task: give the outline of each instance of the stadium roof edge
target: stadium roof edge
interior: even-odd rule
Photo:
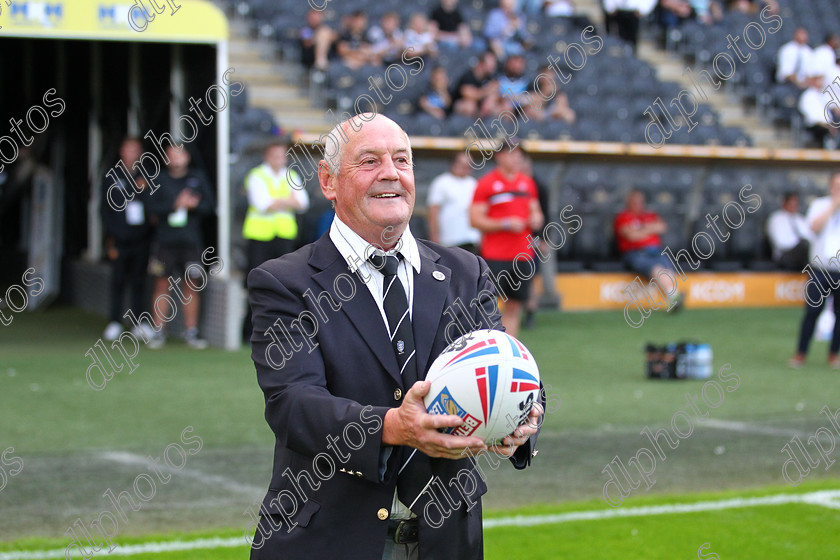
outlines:
[[[809,149],[785,149],[729,146],[666,145],[657,149],[642,143],[599,142],[564,140],[536,140],[522,139],[523,147],[530,153],[536,155],[586,156],[602,158],[606,157],[624,160],[668,160],[688,162],[699,162],[704,160],[749,162],[753,161],[774,164],[824,164],[840,166],[840,151]],[[493,149],[493,144],[487,140],[473,141],[467,138],[411,136],[412,148],[417,149],[437,151],[450,151],[466,149],[469,144],[486,149]],[[302,133],[294,136],[293,141],[311,145],[319,145],[321,136],[313,133]]]
[[[204,0],[177,0],[175,12],[167,2],[163,13],[152,13],[149,20],[137,19],[138,10],[134,10],[134,27],[129,22],[129,16],[135,3],[129,0],[43,0],[39,1],[17,0],[10,6],[0,10],[0,36],[27,38],[104,40],[137,42],[200,43],[214,44],[228,40],[228,23],[225,16],[218,7]]]

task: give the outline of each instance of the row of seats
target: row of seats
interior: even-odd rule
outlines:
[[[747,62],[738,62],[735,75],[727,81],[727,87],[734,91],[748,106],[755,106],[764,116],[775,124],[791,128],[799,145],[803,144],[805,140],[801,133],[801,117],[797,109],[800,90],[791,84],[777,84],[775,80],[777,54],[781,46],[791,39],[794,30],[798,27],[803,27],[809,31],[812,46],[817,46],[827,34],[840,31],[840,11],[835,0],[779,0],[782,28],[774,34],[765,33],[766,42],[761,48],[754,50],[742,47],[751,56]],[[696,73],[703,69],[713,72],[712,64],[717,53],[733,53],[728,49],[727,36],[743,36],[745,27],[751,22],[761,20],[739,13],[729,13],[723,21],[711,26],[690,20],[669,33],[669,44],[686,58]],[[726,65],[721,63],[721,71],[727,71]]]
[[[600,53],[588,56],[584,67],[576,70],[561,62],[557,65],[574,78],[562,87],[578,117],[578,123],[572,126],[557,122],[539,123],[523,123],[519,134],[533,138],[633,142],[658,141],[645,133],[650,119],[643,112],[659,97],[667,103],[682,90],[677,84],[659,81],[653,67],[635,57],[632,48],[620,39],[598,32],[604,43]],[[464,49],[454,54],[443,53],[436,61],[426,64],[423,73],[413,77],[409,86],[400,92],[387,91],[395,97],[389,104],[378,108],[381,112],[400,116],[412,134],[460,136],[464,133],[463,122],[451,117],[442,123],[416,114],[418,97],[426,90],[432,64],[445,67],[453,85],[475,62],[481,51]],[[233,2],[236,11],[253,19],[255,31],[276,38],[286,57],[297,58],[297,34],[303,22],[308,3],[288,0],[240,0]],[[561,18],[528,17],[528,27],[536,46],[526,55],[529,75],[533,77],[551,53],[562,60],[567,44],[581,43],[579,22]],[[353,70],[338,62],[332,62],[323,81],[315,81],[312,85],[324,90],[312,92],[314,98],[323,99],[328,106],[342,111],[351,111],[360,95],[369,93],[368,77],[383,73],[384,68],[369,67]],[[721,127],[717,114],[709,106],[701,106],[696,116],[700,126],[692,131],[678,130],[669,143],[698,144],[751,145],[751,138],[743,130]],[[397,0],[382,0],[372,4],[357,0],[328,3],[324,13],[328,23],[335,28],[341,16],[357,9],[364,9],[372,26],[385,11],[396,10],[406,19],[412,13],[419,11],[428,13],[437,1],[424,0],[408,3]],[[460,3],[459,7],[476,35],[480,37],[487,13],[497,3],[481,0]]]

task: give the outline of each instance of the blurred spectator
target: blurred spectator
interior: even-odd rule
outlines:
[[[295,213],[307,211],[309,204],[307,190],[294,188],[289,179],[295,184],[300,184],[300,179],[295,171],[286,169],[287,142],[278,140],[266,146],[261,164],[250,171],[245,180],[245,185],[249,206],[243,226],[243,238],[248,240],[248,261],[246,274],[266,261],[281,256],[294,250],[298,234],[298,228]],[[252,330],[250,309],[248,307],[243,325],[243,340],[250,340]]]
[[[368,34],[368,38],[371,44],[371,50],[374,55],[380,58],[384,64],[388,65],[400,61],[402,52],[404,47],[404,38],[402,30],[400,28],[400,17],[397,12],[391,11],[385,13],[381,18],[379,25],[371,28]]]
[[[437,7],[433,9],[430,15],[430,23],[433,27],[438,44],[442,47],[451,50],[470,47],[473,42],[472,32],[457,6],[459,0],[441,0]]]
[[[537,189],[532,179],[522,174],[522,159],[524,154],[516,139],[510,139],[515,149],[509,150],[505,144],[495,155],[498,167],[478,180],[470,213],[470,224],[482,232],[481,256],[486,260],[497,290],[505,303],[501,321],[507,333],[517,337],[520,324],[520,315],[529,295],[529,286],[532,276],[524,278],[521,269],[529,270],[527,266],[515,263],[526,255],[535,263],[533,250],[529,243],[530,232],[542,227],[544,219],[539,205]]]
[[[366,64],[378,64],[382,61],[373,51],[367,34],[368,26],[368,19],[366,13],[360,10],[348,15],[344,21],[345,28],[338,40],[337,47],[337,52],[344,64],[356,70]]]
[[[120,171],[116,171],[116,180],[111,180],[106,174],[105,185],[116,184],[127,202],[123,210],[115,210],[108,201],[108,189],[104,190],[106,197],[100,206],[104,230],[106,255],[111,264],[109,322],[103,334],[104,341],[115,341],[123,332],[123,311],[122,306],[125,289],[130,289],[130,310],[138,317],[144,312],[145,282],[152,232],[147,213],[148,192],[145,188],[146,183],[141,174],[135,173],[132,179],[142,191],[136,195],[133,187]],[[129,137],[122,141],[119,151],[120,158],[126,169],[132,169],[144,151],[139,138]],[[141,334],[135,330],[146,327],[142,324],[134,327],[136,336],[141,339]],[[152,334],[148,329],[145,338]],[[112,197],[117,201],[121,197]]]
[[[180,285],[183,307],[185,330],[182,336],[189,346],[198,349],[206,348],[207,341],[199,337],[198,328],[200,294],[190,286],[208,281],[202,269],[201,257],[205,247],[202,231],[202,220],[215,211],[214,192],[205,174],[190,168],[191,157],[186,147],[182,147],[180,151],[169,145],[165,151],[168,164],[158,179],[160,186],[149,198],[149,207],[155,218],[155,229],[152,254],[149,264],[150,273],[156,277],[153,301],[157,300],[172,290],[171,284]],[[154,313],[155,333],[148,343],[149,348],[161,348],[165,342],[164,325],[159,313]]]
[[[497,60],[495,54],[491,51],[487,51],[480,56],[477,64],[462,75],[456,84],[452,95],[454,112],[462,116],[471,117],[494,115],[498,113],[500,103],[499,88],[497,78]]]
[[[668,258],[662,254],[662,244],[660,236],[666,231],[667,226],[657,213],[648,211],[645,206],[645,195],[641,190],[633,189],[627,195],[625,210],[617,214],[614,221],[614,232],[618,250],[625,264],[632,270],[657,284],[663,296],[667,295],[676,310],[683,304],[683,294],[679,292],[675,283],[677,274]]]
[[[782,269],[801,272],[808,262],[809,249],[812,233],[803,215],[799,214],[799,206],[800,202],[798,194],[794,192],[784,192],[781,208],[771,213],[767,220],[766,229],[768,237],[772,250],[772,258]]]
[[[835,316],[840,318],[840,294],[836,288],[840,283],[840,272],[837,268],[836,254],[840,248],[840,173],[834,172],[830,179],[828,196],[817,198],[810,204],[806,216],[806,220],[813,234],[809,255],[813,270],[808,274],[811,278],[805,285],[805,313],[802,319],[796,353],[789,363],[791,367],[798,368],[804,364],[810,343],[821,311],[829,295],[833,295],[833,307]],[[828,366],[833,369],[840,369],[840,359],[837,354],[840,349],[840,319],[835,324],[828,355]]]
[[[838,125],[840,125],[840,111],[836,108],[836,104],[827,105],[831,98],[823,93],[824,76],[816,75],[808,78],[804,83],[808,86],[799,98],[798,109],[802,116],[805,128],[810,132],[814,140],[825,149],[836,149],[838,145]],[[831,124],[828,119],[830,115],[833,120]]]
[[[323,11],[309,10],[306,15],[307,25],[300,30],[298,37],[301,49],[301,63],[308,69],[314,68],[320,70],[326,70],[328,63],[328,58],[336,56],[335,45],[337,37],[336,32],[323,22]]]
[[[458,151],[453,159],[450,170],[435,178],[430,185],[428,197],[428,220],[430,241],[449,247],[460,247],[478,255],[478,246],[481,236],[480,232],[470,226],[469,211],[477,181],[471,174],[471,169],[464,151]]]
[[[837,61],[840,45],[840,37],[835,33],[831,33],[826,36],[823,44],[813,50],[810,58],[809,73],[812,75],[822,75],[824,79],[823,84],[823,88],[832,83],[835,77],[840,75],[840,68],[838,68]]]
[[[707,25],[710,25],[722,21],[724,16],[723,9],[720,3],[716,0],[688,0],[692,7],[695,13],[696,19]]]
[[[630,43],[635,52],[638,40],[638,32],[641,18],[648,16],[656,6],[657,0],[602,0],[602,4],[605,15],[609,20],[607,29],[613,30],[621,38]]]
[[[680,26],[685,21],[696,20],[708,25],[722,21],[723,17],[723,11],[720,4],[715,0],[659,0],[659,4],[656,10],[658,23],[667,29]]]
[[[504,96],[508,104],[515,103],[515,99],[525,93],[530,85],[530,81],[525,77],[526,65],[526,60],[520,55],[512,55],[504,62],[501,74],[498,79],[499,87],[499,95]]]
[[[406,49],[413,49],[412,56],[420,56],[426,59],[436,57],[438,53],[437,48],[437,43],[435,37],[435,29],[426,16],[426,15],[420,12],[416,12],[411,15],[409,19],[407,28],[404,35],[405,39],[404,41]]]
[[[695,19],[696,15],[695,11],[691,3],[687,0],[659,0],[657,8],[658,15],[657,19],[659,24],[667,29],[680,26],[683,21]]]
[[[777,0],[727,0],[726,10],[730,11],[743,13],[751,16],[756,14],[766,6],[770,8],[770,14],[777,14],[779,10],[779,6]]]
[[[452,109],[452,100],[449,90],[449,78],[445,67],[439,66],[432,71],[428,90],[419,98],[418,103],[419,109],[441,120],[445,119]]]
[[[798,27],[794,32],[793,39],[783,45],[779,50],[777,56],[777,63],[776,82],[781,83],[791,83],[803,90],[807,86],[806,81],[809,70],[812,64],[813,51],[808,44],[809,38],[808,31],[802,27]]]
[[[574,17],[576,8],[573,0],[546,0],[542,2],[542,10],[544,14],[549,17]]]
[[[543,121],[548,118],[561,120],[572,125],[576,119],[576,114],[569,104],[568,96],[560,89],[561,85],[554,72],[548,67],[543,67],[528,88],[529,102],[524,108],[527,116],[539,122]]]
[[[522,174],[532,179],[537,190],[539,204],[542,214],[545,220],[549,215],[549,188],[533,173],[533,163],[531,157],[523,153],[522,164]],[[539,294],[536,289],[534,283],[532,282],[529,289],[529,295],[528,300],[525,306],[525,311],[522,323],[523,328],[528,329],[535,327],[536,313],[539,307]],[[538,241],[538,246],[540,254],[549,254],[550,249],[546,241],[542,237],[542,230],[536,229],[531,232],[534,239]]]
[[[499,60],[514,54],[521,54],[533,45],[531,37],[526,28],[526,21],[524,15],[516,9],[516,0],[500,0],[499,7],[490,11],[485,22],[484,35],[488,41],[490,47],[496,55]]]

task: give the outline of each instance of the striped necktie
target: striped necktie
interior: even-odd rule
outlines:
[[[410,388],[417,379],[414,338],[408,302],[402,283],[396,274],[400,263],[401,255],[372,255],[369,259],[372,265],[383,273],[384,278],[383,287],[383,306],[387,320],[389,337],[396,356],[402,378],[406,389]]]

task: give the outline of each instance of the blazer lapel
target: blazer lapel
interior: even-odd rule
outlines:
[[[326,233],[316,242],[309,260],[310,265],[321,270],[312,276],[313,280],[325,291],[341,304],[341,311],[346,314],[359,336],[368,346],[386,371],[402,386],[398,364],[379,310],[368,288],[358,274],[350,272],[346,262]],[[344,273],[352,280],[356,289],[354,297],[345,302],[333,296],[335,279]]]
[[[451,269],[438,263],[441,256],[418,240],[418,247],[421,259],[421,272],[415,275],[414,283],[413,316],[412,322],[415,339],[418,379],[424,380],[430,360],[434,358],[430,356],[434,342],[438,336],[440,323],[442,319],[451,277]]]

